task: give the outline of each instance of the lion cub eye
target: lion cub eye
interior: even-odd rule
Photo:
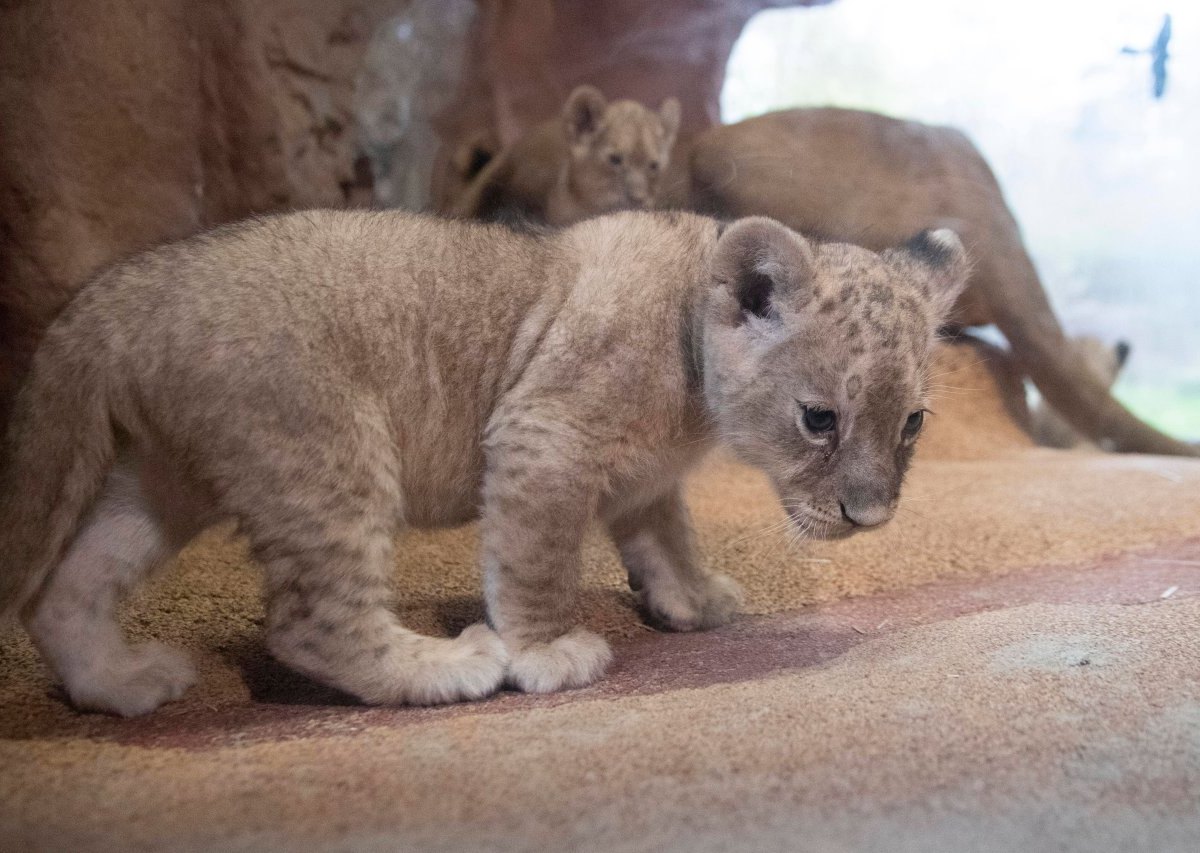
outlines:
[[[608,155],[608,162],[614,166],[618,166],[622,165],[624,159],[621,153],[613,152]]]
[[[831,433],[836,427],[837,418],[835,413],[831,410],[808,406],[801,404],[802,420],[806,429],[815,434]]]
[[[660,165],[658,161],[652,161],[648,163],[648,168],[650,172],[656,172],[660,169]]]
[[[919,432],[922,427],[924,419],[924,410],[918,410],[910,414],[907,418],[904,425],[903,432],[905,438],[912,438]]]

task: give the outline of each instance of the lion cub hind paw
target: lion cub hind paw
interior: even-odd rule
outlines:
[[[586,686],[599,678],[611,663],[612,653],[607,642],[597,634],[579,627],[549,642],[530,644],[513,653],[508,673],[508,683],[527,693],[549,693],[564,689]]]

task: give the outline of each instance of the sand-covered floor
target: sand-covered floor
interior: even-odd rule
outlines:
[[[883,530],[841,542],[791,546],[775,529],[781,512],[760,476],[718,455],[693,477],[690,498],[706,561],[742,581],[747,612],[725,629],[694,635],[663,635],[642,625],[611,548],[598,537],[587,546],[588,586],[583,619],[612,639],[618,660],[608,678],[591,688],[540,698],[507,693],[485,702],[439,709],[378,709],[360,707],[273,664],[262,647],[258,573],[239,544],[217,531],[190,547],[172,572],[128,608],[128,630],[188,647],[200,665],[202,680],[183,700],[139,721],[78,714],[66,707],[22,635],[0,640],[0,850],[538,850],[1200,850],[1200,461],[1033,449],[1007,415],[1004,382],[973,347],[956,347],[944,360],[944,392],[896,520]],[[473,528],[407,536],[397,560],[397,606],[410,624],[430,633],[452,633],[481,615]]]

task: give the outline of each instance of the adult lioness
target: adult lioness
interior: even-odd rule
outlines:
[[[610,103],[592,86],[579,86],[568,98],[560,117],[539,124],[506,149],[494,154],[474,143],[455,155],[455,164],[467,179],[465,188],[445,205],[443,212],[465,218],[494,219],[512,217],[558,225],[567,225],[587,217],[624,209],[653,209],[680,121],[679,101],[668,97],[656,112],[633,101],[621,100]]]
[[[877,526],[891,518],[922,422],[930,342],[966,278],[965,254],[953,232],[934,232],[882,255],[841,244],[814,244],[774,221],[754,217],[728,225],[690,214],[620,213],[547,234],[387,212],[316,212],[254,220],[154,250],[107,271],[84,287],[47,332],[17,405],[0,476],[0,615],[20,606],[35,643],[78,706],[131,716],[179,696],[194,678],[185,656],[158,644],[130,647],[114,619],[119,597],[206,525],[235,519],[266,570],[268,646],[286,664],[371,703],[443,702],[487,696],[503,683],[538,692],[585,684],[600,676],[611,654],[604,639],[575,625],[581,543],[592,522],[606,524],[645,606],[658,621],[679,631],[711,627],[733,615],[737,585],[698,562],[680,481],[718,439],[768,474],[799,533],[834,537]],[[474,626],[455,639],[425,638],[405,629],[389,607],[394,533],[404,526],[454,525],[479,516],[489,627]]]
[[[1008,339],[1016,359],[1041,393],[1076,431],[1113,450],[1200,456],[1200,449],[1169,437],[1136,418],[1113,398],[1107,385],[1097,379],[1078,350],[1069,344],[1054,314],[995,177],[978,151],[962,132],[855,110],[824,108],[781,111],[704,132],[690,150],[690,207],[724,216],[767,215],[801,231],[881,249],[922,228],[951,227],[960,233],[973,261],[973,272],[952,320],[962,326],[995,323]]]

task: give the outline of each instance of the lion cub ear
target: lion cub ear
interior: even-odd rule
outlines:
[[[607,106],[607,101],[601,92],[593,86],[581,85],[572,92],[563,108],[563,120],[568,143],[573,145],[589,141],[600,129]]]
[[[719,306],[721,319],[730,324],[742,324],[756,319],[778,322],[784,307],[796,310],[808,302],[812,294],[812,281],[815,269],[812,249],[803,237],[776,221],[765,217],[752,217],[739,220],[728,226],[718,239],[714,260],[714,282],[720,293]]]
[[[970,271],[970,263],[965,249],[957,234],[952,229],[943,228],[921,232],[908,241],[900,252],[908,259],[913,262],[926,273],[923,281],[918,282],[918,287],[929,300],[940,322],[948,316],[965,287]]]
[[[499,152],[500,144],[490,131],[479,131],[458,146],[451,157],[451,164],[461,181],[470,181],[478,175]]]
[[[668,97],[663,101],[658,110],[658,114],[665,130],[665,144],[668,146],[672,145],[677,134],[681,119],[681,105],[678,99],[674,97]]]

